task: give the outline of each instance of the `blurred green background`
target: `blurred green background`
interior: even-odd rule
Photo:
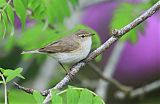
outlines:
[[[58,83],[65,75],[65,73],[57,61],[50,57],[49,56],[36,54],[30,55],[23,55],[20,53],[24,50],[29,50],[42,47],[67,35],[69,35],[80,29],[87,29],[97,34],[93,38],[92,51],[98,47],[110,37],[111,30],[115,29],[119,29],[126,25],[136,18],[155,3],[160,0],[24,0],[20,1],[12,0],[11,1],[5,12],[0,12],[1,19],[0,20],[0,67],[6,69],[15,69],[19,67],[23,68],[22,75],[26,78],[24,79],[17,78],[7,84],[9,100],[9,104],[36,104],[36,102],[32,95],[26,93],[15,88],[12,82],[14,81],[23,86],[39,90],[49,89]],[[119,82],[127,86],[130,86],[134,89],[141,88],[154,82],[157,83],[150,87],[153,90],[138,96],[128,98],[118,93],[119,90],[113,85],[104,81],[92,70],[96,67],[89,65],[83,67],[73,80],[68,84],[77,87],[84,87],[93,91],[98,95],[102,97],[106,104],[159,104],[160,102],[159,95],[160,97],[160,30],[160,10],[158,12],[134,29],[129,32],[100,56],[91,62],[102,72],[103,76],[114,78]],[[0,83],[0,104],[4,104],[4,92],[3,85]],[[10,0],[0,0],[0,9],[4,7],[4,4]],[[65,65],[65,67],[69,69],[71,65]],[[68,88],[66,87],[62,89]]]

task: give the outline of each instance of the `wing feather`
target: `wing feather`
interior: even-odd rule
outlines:
[[[48,45],[44,47],[39,49],[38,51],[41,52],[47,53],[51,53],[66,52],[70,52],[75,50],[78,49],[79,45],[79,43],[75,41],[66,39],[62,39],[64,40],[60,40]]]

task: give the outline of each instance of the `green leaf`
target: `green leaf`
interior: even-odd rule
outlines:
[[[52,104],[62,104],[62,100],[63,102],[63,104],[105,104],[103,100],[93,92],[84,88],[79,88],[72,86],[68,86],[68,88],[66,90],[62,91],[59,92],[57,89],[53,89],[52,92],[52,102],[53,100]]]
[[[5,70],[4,70],[3,74],[6,78],[7,77],[14,72],[12,71],[14,70],[7,69]]]
[[[28,1],[30,0],[21,0],[23,4],[25,7],[26,9],[28,6]]]
[[[0,68],[0,72],[4,73],[4,69],[2,68]]]
[[[11,36],[7,37],[6,41],[7,39],[4,49],[6,52],[10,52],[13,48],[17,41],[16,42],[17,37],[13,37]],[[11,35],[13,35],[12,32]]]
[[[75,89],[69,88],[67,91],[67,104],[77,104],[78,103],[79,95],[79,94]]]
[[[38,19],[44,19],[45,15],[46,17],[45,12],[46,8],[45,7],[45,3],[44,2],[46,1],[40,0],[29,0],[28,5],[28,7],[32,10],[33,14],[33,18]]]
[[[9,82],[17,76],[18,75],[12,74],[14,75],[10,74],[6,79],[7,84]]]
[[[102,101],[102,100],[99,96],[95,96],[93,99],[93,104],[103,104]]]
[[[4,70],[4,74],[3,72],[4,76],[8,77],[6,79],[6,82],[8,82],[17,77],[23,78],[24,80],[24,77],[19,73],[21,73],[23,69],[22,68],[18,68],[14,70],[13,70],[8,69]]]
[[[23,2],[23,0],[13,0],[13,2],[16,13],[20,19],[22,25],[22,29],[26,28],[25,27],[26,21],[26,7]]]
[[[12,27],[12,30],[11,35],[15,34],[14,33],[14,14],[12,6],[8,5],[7,4],[6,10],[8,17]]]
[[[12,6],[8,5],[7,5],[6,9],[8,17],[12,25],[14,25],[14,14]]]
[[[53,89],[51,90],[52,96],[56,95],[59,91],[57,89]]]
[[[87,89],[86,89],[82,90],[82,91],[80,95],[80,98],[78,102],[78,104],[92,104],[92,100],[93,96]]]
[[[51,94],[52,92],[52,101],[51,99],[52,104],[63,104],[62,97],[59,95],[57,95],[58,91],[57,89],[52,89]]]
[[[13,71],[20,74],[23,70],[23,68],[18,68]]]
[[[46,11],[47,18],[49,22],[49,23],[53,24],[51,23],[58,23],[56,24],[63,23],[63,21],[66,16],[70,16],[70,12],[68,4],[66,0],[47,0],[43,3],[45,3]],[[55,8],[57,9],[52,9]]]
[[[37,104],[42,104],[42,103],[44,99],[40,92],[35,90],[34,90],[33,94],[35,101],[36,99]]]
[[[18,75],[17,76],[23,79],[26,79],[20,74]]]
[[[63,102],[62,97],[58,95],[54,95],[53,97],[52,95],[52,102],[51,100],[52,104],[63,104]]]
[[[6,11],[2,11],[2,18],[4,26],[3,36],[3,40],[6,34],[8,21],[7,16],[5,12]]]
[[[6,4],[6,0],[0,0],[0,8],[4,7]]]
[[[75,6],[78,4],[78,0],[70,0],[70,1],[74,7]]]

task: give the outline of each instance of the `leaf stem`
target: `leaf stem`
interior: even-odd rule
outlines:
[[[7,94],[7,85],[4,77],[2,73],[0,71],[0,75],[3,81],[4,89],[5,100],[5,104],[8,104],[7,97],[8,97]]]

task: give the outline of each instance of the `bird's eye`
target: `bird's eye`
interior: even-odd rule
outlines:
[[[80,36],[83,38],[86,36],[82,35]]]

